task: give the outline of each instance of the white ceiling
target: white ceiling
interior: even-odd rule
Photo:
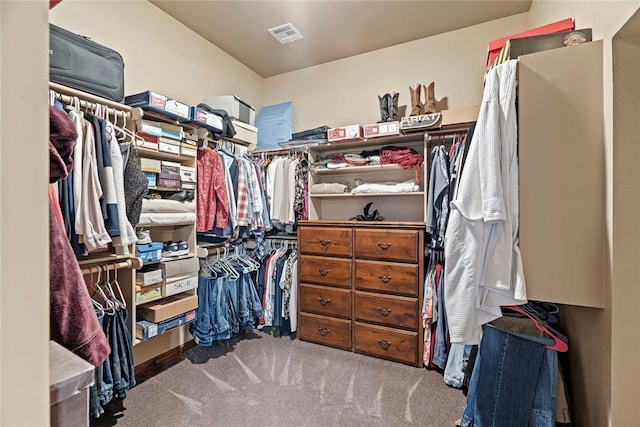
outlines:
[[[273,0],[252,1],[238,0],[214,1],[192,0],[149,0],[155,5],[263,77],[267,77],[336,60],[508,16],[529,11],[531,0],[520,1],[502,0],[487,1],[479,0],[464,1],[450,0],[445,1],[361,0],[344,1],[316,0],[279,1]],[[282,45],[269,34],[267,29],[291,22],[305,37],[301,40]]]

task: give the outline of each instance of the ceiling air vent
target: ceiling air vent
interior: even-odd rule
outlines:
[[[267,30],[282,44],[286,44],[303,38],[302,34],[290,23],[288,23]]]

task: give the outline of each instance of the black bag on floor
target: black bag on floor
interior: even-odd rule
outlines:
[[[114,50],[93,41],[83,36],[75,34],[57,26],[50,24],[50,81],[99,96],[113,101],[120,102],[124,101],[124,63],[121,55]]]

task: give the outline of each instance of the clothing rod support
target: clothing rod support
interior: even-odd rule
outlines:
[[[103,264],[82,269],[82,274],[85,275],[89,274],[102,272],[125,268],[129,268],[140,269],[143,264],[140,258],[132,258],[125,261],[110,263]]]

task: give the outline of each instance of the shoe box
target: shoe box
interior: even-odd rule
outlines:
[[[169,296],[189,290],[198,288],[198,280],[199,262],[197,258],[187,258],[185,259],[161,262],[161,267],[163,271],[164,279],[162,290],[163,296]]]
[[[156,112],[179,121],[185,121],[190,119],[190,106],[184,103],[153,91],[147,91],[132,95],[130,95],[125,97],[125,104],[134,107],[139,107],[144,110]]]
[[[238,120],[232,119],[232,123],[236,132],[236,133],[233,139],[238,140],[244,142],[250,146],[249,151],[257,145],[257,139],[258,131],[257,127],[251,125]]]
[[[152,338],[178,326],[193,322],[196,318],[196,310],[191,310],[187,312],[167,320],[157,323],[150,322],[145,320],[141,320],[136,323],[136,336],[138,339],[145,340]]]
[[[363,130],[364,138],[371,138],[387,136],[400,135],[400,127],[398,121],[393,121],[391,122],[387,122],[379,123],[364,125]]]
[[[341,142],[356,141],[360,141],[364,139],[362,126],[358,125],[350,125],[336,128],[332,128],[327,131],[327,138],[329,142]]]
[[[197,180],[195,168],[183,166],[180,170],[180,177],[182,184],[182,188],[187,189],[195,189],[196,184]]]
[[[139,319],[154,323],[162,322],[174,318],[192,310],[195,310],[198,306],[198,296],[186,293],[180,293],[180,294],[169,296],[160,300],[144,304],[137,306],[137,316]]]
[[[163,270],[160,268],[154,268],[156,269],[145,270],[141,270],[136,272],[136,284],[143,286],[148,286],[159,283],[163,282]]]
[[[141,303],[152,300],[162,297],[162,283],[148,286],[143,286],[136,284],[136,302]]]
[[[159,242],[152,242],[148,244],[136,244],[136,253],[139,258],[144,262],[151,262],[160,261],[162,258],[162,254],[163,244]]]
[[[402,117],[400,124],[400,128],[403,133],[406,133],[422,131],[439,126],[441,121],[442,116],[440,112],[436,113],[413,116]]]
[[[223,121],[221,117],[215,114],[206,111],[198,107],[192,106],[190,112],[190,119],[186,123],[191,123],[199,125],[213,133],[221,133],[223,129]]]

